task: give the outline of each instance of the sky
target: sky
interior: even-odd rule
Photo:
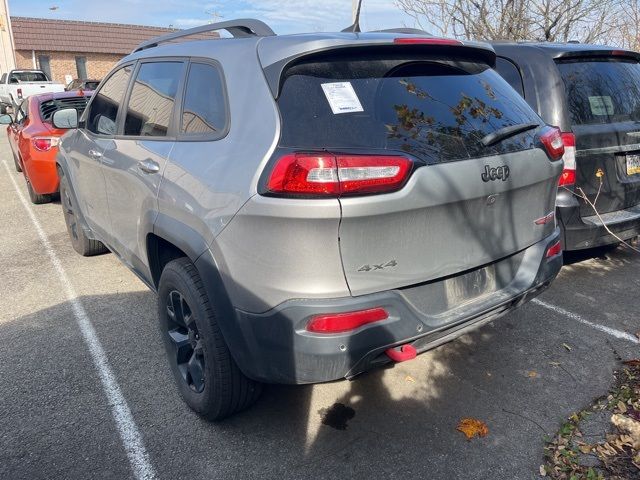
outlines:
[[[215,18],[219,21],[237,18],[255,18],[265,21],[278,34],[321,31],[338,31],[351,24],[351,0],[226,0],[212,1],[178,0],[9,0],[10,15],[21,16],[123,23],[127,23],[179,28],[187,28],[204,24]],[[363,0],[361,26],[363,30],[371,30],[415,26],[413,20],[396,6],[393,0]]]

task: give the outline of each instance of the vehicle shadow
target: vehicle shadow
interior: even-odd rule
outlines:
[[[354,380],[310,386],[266,386],[262,399],[252,408],[217,424],[199,419],[181,400],[172,380],[157,326],[155,295],[143,291],[107,295],[83,296],[80,300],[94,326],[160,478],[178,478],[188,469],[191,478],[368,478],[418,476],[429,478],[526,478],[535,474],[542,458],[542,438],[553,432],[558,421],[591,398],[592,392],[604,393],[616,358],[576,344],[571,357],[559,344],[572,327],[561,327],[550,335],[538,312],[525,307],[412,361],[365,373]],[[68,303],[64,303],[0,323],[0,332],[5,346],[0,354],[0,371],[3,383],[0,447],[3,459],[0,478],[40,478],[64,473],[65,478],[86,478],[88,472],[100,467],[107,477],[122,478],[128,475],[126,458],[99,380]],[[462,417],[480,418],[489,425],[489,437],[468,441],[455,428]],[[587,369],[572,364],[577,358],[596,365]],[[561,362],[564,369],[550,366],[550,362]],[[29,419],[16,427],[16,419]]]

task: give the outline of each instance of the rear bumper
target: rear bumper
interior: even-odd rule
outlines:
[[[35,193],[43,195],[57,193],[59,190],[59,179],[56,164],[56,148],[46,152],[37,152],[32,150],[27,161],[25,161],[23,167],[30,183]]]
[[[552,235],[523,251],[487,266],[451,277],[406,288],[355,297],[328,299],[300,299],[287,301],[261,315],[235,310],[236,327],[232,335],[225,335],[229,347],[242,371],[251,378],[264,382],[298,384],[322,382],[351,377],[390,360],[384,352],[389,348],[410,343],[420,353],[438,346],[470,330],[499,317],[543,291],[556,276],[562,265],[562,254],[546,259],[546,250],[560,239],[560,232],[557,228]],[[327,335],[310,333],[305,328],[311,317],[318,314],[343,312],[366,309],[383,306],[390,314],[387,320],[365,326],[353,332]],[[492,272],[489,283],[499,286],[484,293],[473,293],[478,281],[487,283],[486,273],[479,277],[479,271]]]
[[[607,228],[622,240],[627,240],[640,235],[640,205],[629,209],[601,214],[600,218],[596,215],[581,218],[579,206],[576,199],[562,199],[560,192],[558,196],[557,217],[562,229],[563,249],[568,251],[592,248],[616,243],[620,241],[609,232]]]

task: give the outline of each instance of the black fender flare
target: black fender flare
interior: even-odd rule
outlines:
[[[228,289],[232,285],[232,280],[228,278],[224,279],[220,262],[213,253],[215,249],[194,229],[167,215],[159,213],[154,223],[152,233],[167,242],[184,252],[193,263],[198,271],[210,301],[215,307],[218,324],[232,356],[241,370],[246,375],[256,367],[252,365],[253,360],[247,336],[240,327],[236,312],[231,300]]]

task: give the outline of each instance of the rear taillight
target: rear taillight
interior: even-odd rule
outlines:
[[[576,158],[575,135],[572,133],[562,133],[561,136],[565,149],[563,157],[564,165],[563,171],[559,181],[559,186],[565,186],[574,185],[576,180]]]
[[[23,92],[21,88],[17,88],[17,91],[16,89],[18,99],[22,99],[23,97]]]
[[[559,241],[558,241],[547,249],[546,255],[546,259],[554,257],[558,255],[562,252],[561,242]]]
[[[32,144],[36,150],[45,152],[50,150],[52,148],[58,146],[59,142],[59,137],[34,137],[32,140]]]
[[[334,333],[341,333],[354,330],[368,324],[384,320],[386,320],[389,316],[387,312],[384,308],[374,308],[370,309],[343,313],[317,315],[311,318],[307,326],[308,332],[329,334]]]
[[[548,127],[540,136],[540,140],[544,146],[548,154],[553,161],[560,160],[565,152],[565,148],[562,137],[561,131],[555,127]]]
[[[267,181],[266,188],[269,194],[292,196],[321,197],[337,197],[343,195],[352,195],[390,192],[400,189],[410,174],[412,163],[408,158],[400,156],[358,155],[335,155],[324,153],[291,153],[283,156],[278,159]]]
[[[415,44],[436,45],[457,46],[461,46],[464,44],[462,42],[454,39],[442,38],[435,38],[403,37],[393,39],[395,44]]]

